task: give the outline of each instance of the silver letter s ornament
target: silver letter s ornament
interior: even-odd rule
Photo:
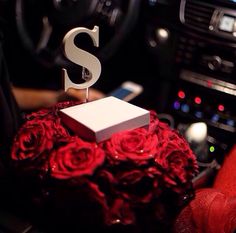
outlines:
[[[82,27],[78,27],[71,30],[66,34],[63,40],[64,48],[64,53],[67,58],[71,61],[83,67],[87,68],[92,75],[91,79],[80,84],[73,83],[70,79],[69,77],[66,69],[63,69],[64,81],[64,90],[67,91],[67,89],[71,87],[79,89],[84,89],[88,88],[94,84],[98,80],[101,73],[101,64],[97,57],[86,51],[79,48],[75,45],[74,40],[77,35],[81,33],[87,33],[92,39],[94,46],[98,47],[99,45],[99,27],[97,26],[93,26],[95,27],[91,30],[87,28]]]

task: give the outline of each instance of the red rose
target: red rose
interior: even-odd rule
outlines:
[[[50,108],[43,108],[39,110],[26,115],[26,120],[42,119],[47,120],[56,120],[54,119],[58,118],[58,112],[60,109],[76,105],[77,104],[81,104],[81,102],[77,101],[66,101],[62,102],[59,102],[54,106]]]
[[[76,137],[75,136],[74,140],[63,146],[54,151],[53,152],[49,160],[49,168],[51,172],[51,176],[58,179],[67,179],[80,176],[87,175],[92,175],[97,168],[104,163],[105,156],[104,152],[94,143],[86,142]]]
[[[175,134],[168,124],[163,122],[159,122],[158,126],[156,128],[155,132],[158,138],[158,143],[159,143],[158,147],[161,147],[160,143],[162,143],[166,141],[166,140],[168,141],[170,140],[170,136],[171,134]]]
[[[80,104],[82,104],[82,102],[80,101],[64,101],[62,102],[58,102],[53,108],[55,112],[56,112],[61,109],[73,106]]]
[[[135,169],[127,171],[122,171],[117,173],[115,178],[116,178],[118,184],[118,188],[117,190],[119,194],[119,196],[121,196],[125,199],[130,201],[134,203],[148,203],[158,194],[159,196],[159,182],[158,178],[154,174],[150,176],[149,172],[147,172],[144,168],[142,169]]]
[[[186,140],[176,131],[171,129],[167,124],[160,122],[155,112],[150,110],[150,124],[148,128],[139,128],[122,132],[115,134],[108,140],[99,144],[85,141],[76,136],[62,124],[58,111],[62,108],[72,106],[77,103],[69,101],[60,103],[49,109],[44,109],[26,116],[27,121],[22,127],[15,138],[11,156],[14,161],[24,160],[25,162],[19,163],[23,169],[27,168],[33,176],[29,179],[39,178],[37,185],[45,193],[49,193],[52,188],[56,192],[51,192],[51,196],[58,193],[59,201],[67,207],[69,203],[80,212],[79,216],[86,215],[93,217],[94,206],[98,207],[100,216],[102,216],[107,224],[133,224],[142,209],[149,211],[149,206],[154,206],[157,202],[161,201],[167,187],[168,191],[183,192],[190,187],[193,176],[197,171],[197,162]],[[76,206],[85,207],[82,210]],[[67,202],[65,197],[69,194]],[[61,184],[67,185],[61,188]]]
[[[149,132],[151,133],[155,132],[160,122],[159,121],[158,116],[157,118],[157,113],[155,111],[151,110],[150,111],[150,119],[149,128]]]
[[[52,109],[46,108],[42,108],[44,109],[41,109],[35,112],[33,112],[29,114],[27,114],[25,118],[30,121],[31,120],[53,120],[55,119],[54,112],[53,113]]]
[[[105,215],[105,221],[107,225],[111,225],[120,224],[126,225],[133,224],[135,221],[135,215],[130,206],[130,203],[127,202],[120,198],[116,198],[112,204],[111,208],[110,208],[104,213]]]
[[[178,182],[183,184],[187,182],[193,178],[194,174],[196,174],[198,168],[195,156],[189,146],[189,145],[184,138],[180,136],[177,132],[173,131],[164,131],[165,139],[159,144],[159,148],[157,154],[155,158],[155,162],[163,169],[163,177],[168,187],[169,186],[177,186]]]
[[[157,142],[157,136],[148,132],[145,128],[140,128],[132,130],[125,131],[115,134],[105,143],[105,147],[107,151],[107,155],[112,163],[119,163],[122,161],[131,161],[137,164],[146,164],[148,160],[153,158],[156,152]]]
[[[25,123],[21,128],[16,136],[14,140],[14,144],[12,149],[11,156],[13,160],[19,160],[34,159],[44,152],[49,151],[53,148],[53,128],[54,122],[52,121],[45,121],[41,120],[35,121],[32,120]]]
[[[53,131],[53,136],[55,143],[62,141],[60,140],[64,141],[64,140],[68,141],[71,137],[69,133],[65,127],[64,128],[61,122],[61,119],[57,118],[56,118],[53,123],[51,131],[52,129]]]

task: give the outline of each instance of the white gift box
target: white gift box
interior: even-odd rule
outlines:
[[[60,115],[63,123],[67,126],[78,135],[85,139],[94,141],[99,142],[106,140],[110,138],[112,134],[125,130],[129,130],[148,125],[150,121],[150,113],[149,111],[124,101],[114,97],[110,96],[101,99],[86,103],[66,108],[60,110]]]

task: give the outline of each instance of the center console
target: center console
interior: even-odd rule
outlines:
[[[147,44],[152,55],[158,66],[166,67],[157,71],[159,78],[165,80],[169,80],[171,84],[170,92],[167,96],[167,100],[164,111],[166,111],[173,115],[176,121],[176,127],[193,122],[202,121],[206,123],[208,127],[208,134],[209,152],[220,161],[222,161],[224,152],[235,142],[236,128],[236,2],[229,0],[208,1],[198,0],[190,0],[174,1],[162,0],[160,1],[149,1],[149,7],[152,13],[149,19],[149,25],[147,31]],[[170,60],[165,61],[166,52],[170,55]],[[160,31],[165,32],[165,38],[163,39],[164,33],[160,34]]]

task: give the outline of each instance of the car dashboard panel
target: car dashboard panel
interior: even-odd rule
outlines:
[[[222,163],[224,151],[230,148],[235,141],[236,125],[236,110],[235,106],[236,96],[236,22],[236,2],[228,0],[208,1],[187,0],[171,1],[162,1],[149,1],[149,7],[152,14],[149,20],[146,37],[149,51],[157,66],[165,68],[156,70],[160,80],[167,80],[172,83],[168,94],[166,94],[166,103],[161,111],[168,112],[173,115],[176,121],[176,127],[183,124],[200,121],[206,122],[208,127],[209,133],[208,137],[209,145],[209,150],[213,144],[215,149],[214,154]],[[165,31],[167,35],[164,40],[159,31]]]

